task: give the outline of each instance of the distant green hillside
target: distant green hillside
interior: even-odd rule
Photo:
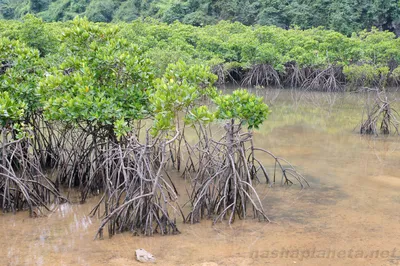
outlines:
[[[260,24],[265,25],[275,25],[286,28],[292,25],[296,25],[303,29],[320,26],[347,34],[374,26],[380,29],[393,31],[398,37],[400,33],[400,0],[394,0],[0,0],[0,17],[7,19],[18,19],[28,13],[34,13],[48,21],[63,21],[72,19],[77,15],[86,15],[91,21],[100,22],[123,21],[131,21],[141,17],[153,17],[168,23],[178,20],[186,24],[199,25],[214,24],[221,20],[238,21],[246,25]]]

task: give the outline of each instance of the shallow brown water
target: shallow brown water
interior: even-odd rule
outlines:
[[[298,186],[269,188],[262,183],[258,188],[268,214],[273,223],[267,224],[251,220],[237,221],[232,227],[222,224],[213,228],[208,220],[196,225],[178,225],[182,234],[175,236],[133,237],[129,234],[122,234],[106,240],[92,240],[100,221],[87,216],[97,199],[92,199],[84,205],[75,204],[59,206],[56,212],[44,218],[29,219],[27,213],[9,214],[0,214],[0,265],[140,265],[135,259],[135,249],[143,248],[156,256],[158,265],[400,265],[400,139],[396,137],[385,138],[361,137],[353,130],[360,120],[361,102],[354,96],[344,95],[336,96],[335,105],[329,106],[330,98],[325,94],[306,95],[298,102],[293,101],[295,96],[286,90],[270,105],[273,112],[261,130],[255,134],[256,145],[268,149],[293,163],[307,178],[311,185],[310,189],[300,190]],[[185,183],[177,179],[178,187],[184,191]],[[263,158],[267,168],[273,163],[268,158]]]

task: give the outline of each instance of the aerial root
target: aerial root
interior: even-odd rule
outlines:
[[[155,233],[159,233],[163,235],[179,233],[176,223],[176,214],[182,215],[182,211],[176,202],[177,198],[176,190],[169,177],[164,175],[164,170],[167,158],[167,153],[166,148],[171,141],[167,142],[155,143],[148,138],[146,144],[139,143],[135,138],[131,138],[128,142],[123,145],[119,144],[110,144],[109,148],[105,150],[102,156],[104,163],[96,170],[104,172],[106,182],[105,195],[93,210],[91,214],[95,214],[99,209],[100,204],[104,203],[106,207],[103,219],[96,236],[101,238],[103,234],[103,229],[108,223],[108,231],[110,237],[120,232],[129,231],[135,234],[139,234],[150,236]]]
[[[364,88],[362,91],[366,92],[366,97],[367,97],[365,109],[366,109],[366,119],[362,121],[360,129],[360,134],[373,135],[378,135],[379,132],[385,135],[389,135],[393,132],[399,135],[399,123],[400,125],[399,117],[400,117],[397,111],[393,109],[386,93],[384,90]],[[371,104],[370,96],[370,92],[374,92],[375,96]]]
[[[28,209],[31,216],[42,214],[41,206],[48,211],[52,211],[46,206],[51,203],[61,203],[67,201],[60,194],[54,183],[50,179],[46,177],[41,168],[38,156],[34,153],[29,139],[25,138],[9,141],[9,133],[6,128],[1,131],[2,139],[0,151],[1,152],[0,175],[0,202],[3,212],[23,210]]]
[[[258,65],[253,65],[247,72],[244,77],[242,81],[242,85],[247,86],[281,86],[280,78],[278,73],[271,65],[265,64],[256,64]]]
[[[187,170],[186,175],[190,176],[192,183],[192,190],[189,196],[192,204],[192,210],[186,217],[185,222],[192,223],[196,223],[204,218],[213,219],[214,223],[225,220],[230,224],[234,222],[235,218],[244,219],[251,213],[253,217],[265,221],[270,221],[267,216],[260,198],[255,188],[254,183],[260,181],[260,177],[264,176],[268,184],[275,183],[278,171],[282,172],[282,185],[289,185],[293,184],[292,178],[296,180],[302,188],[310,186],[305,178],[295,170],[293,166],[285,160],[275,156],[267,150],[256,148],[253,145],[251,132],[241,133],[241,125],[235,125],[233,121],[225,126],[226,134],[221,140],[217,141],[200,136],[200,142],[193,147],[190,147],[190,153],[196,148],[198,156],[196,166],[191,163],[186,166],[190,169],[195,168],[199,171],[193,171]],[[269,175],[266,169],[261,162],[255,155],[256,152],[263,152],[274,158],[275,164],[273,179]],[[289,166],[283,166],[284,163]]]

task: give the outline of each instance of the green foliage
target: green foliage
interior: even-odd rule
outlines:
[[[90,3],[87,8],[85,14],[88,18],[89,19],[94,22],[111,22],[113,18],[113,13],[116,7],[116,6],[113,0],[92,0],[94,1],[90,1]]]
[[[31,0],[29,1],[30,7],[29,5],[30,9],[31,10],[36,13],[44,10],[48,7],[51,1],[52,0]]]
[[[38,111],[40,107],[40,96],[38,95],[36,85],[41,75],[41,65],[42,63],[37,50],[29,48],[24,44],[18,41],[12,40],[5,38],[0,38],[0,102],[0,124],[1,128],[5,127],[14,129],[16,134],[16,139],[20,139],[28,136],[28,126],[23,123],[30,120],[32,115]]]
[[[376,85],[385,86],[389,75],[389,68],[385,66],[377,67],[370,65],[366,64],[364,65],[352,65],[344,67],[343,71],[347,78],[350,83],[357,86],[369,86]]]
[[[31,126],[24,124],[26,123],[20,122],[22,123],[17,123],[13,125],[14,132],[16,133],[14,138],[18,140],[21,139],[33,138],[33,135],[31,133],[33,129]]]
[[[393,70],[391,76],[392,74],[393,80],[394,78],[397,83],[399,83],[400,81],[400,66],[398,67]]]
[[[207,67],[199,65],[187,66],[183,61],[179,61],[175,64],[169,65],[163,77],[154,81],[154,91],[150,95],[150,101],[154,109],[155,117],[153,132],[152,132],[155,136],[158,132],[172,129],[178,121],[178,113],[182,111],[188,112],[192,107],[193,109],[201,96],[205,96],[216,91],[213,85],[216,80],[216,76],[212,74]]]
[[[184,62],[180,60],[175,64],[171,64],[166,70],[164,76],[167,80],[175,79],[178,83],[185,82],[185,81],[189,84],[199,89],[199,94],[201,95],[205,94],[205,90],[213,86],[217,79],[217,77],[213,74],[211,72],[209,68],[203,65],[195,65],[189,66]]]
[[[123,119],[116,120],[114,124],[114,131],[118,140],[122,139],[120,138],[127,135],[131,130],[131,128],[126,121],[122,118]]]
[[[197,63],[198,60],[193,59],[191,54],[184,51],[180,48],[175,48],[170,46],[166,46],[162,45],[163,46],[156,46],[152,48],[146,52],[146,57],[150,59],[154,64],[154,73],[157,77],[161,77],[164,73],[169,65],[178,62],[180,59],[188,63],[193,64]]]
[[[168,80],[164,78],[155,81],[155,91],[150,97],[150,101],[154,107],[155,117],[155,121],[154,126],[153,135],[155,135],[160,131],[172,129],[175,125],[175,120],[178,112],[188,108],[199,96],[196,86],[192,86],[185,80],[176,82],[176,81],[172,79]]]
[[[53,1],[49,4],[48,9],[38,14],[46,21],[62,21],[71,20],[75,18],[79,14],[83,14],[90,1],[86,0],[56,0],[58,1]]]
[[[0,41],[0,56],[2,61],[6,61],[12,64],[13,65],[18,65],[24,61],[29,61],[38,58],[38,51],[33,49],[31,49],[24,44],[24,43],[17,40],[10,40],[7,38],[1,38]]]
[[[40,54],[43,56],[52,52],[55,52],[56,39],[45,27],[45,25],[41,19],[29,14],[23,18],[23,22],[21,26],[20,31],[19,39],[31,47],[39,50]]]
[[[87,50],[93,49],[89,45],[101,47],[105,44],[109,45],[114,39],[114,49],[120,49],[115,40],[119,39],[129,43],[140,48],[141,54],[144,58],[150,59],[153,63],[151,72],[157,77],[162,77],[170,64],[174,64],[181,60],[188,66],[199,65],[206,65],[214,69],[218,68],[222,69],[222,75],[237,71],[242,73],[251,70],[254,65],[270,65],[282,78],[288,73],[286,68],[288,64],[293,65],[300,69],[323,70],[332,66],[339,67],[354,65],[369,65],[374,68],[381,67],[388,67],[392,68],[393,64],[400,64],[400,39],[396,39],[393,33],[373,28],[369,31],[363,30],[348,37],[340,33],[320,28],[306,30],[296,27],[286,30],[273,26],[262,26],[248,27],[238,22],[234,23],[223,21],[213,26],[195,27],[177,22],[168,25],[153,19],[147,19],[143,22],[137,21],[130,23],[107,24],[93,23],[80,18],[64,23],[43,23],[40,19],[27,15],[24,22],[4,21],[0,23],[1,36],[26,42],[30,47],[39,49],[41,57],[46,56],[45,64],[60,64],[72,55],[87,58]],[[131,4],[140,9],[144,7],[145,3],[132,2]],[[378,80],[380,75],[374,75]],[[352,80],[352,76],[347,79]]]
[[[261,26],[249,27],[237,22],[223,21],[214,26],[196,27],[179,23],[165,24],[153,19],[115,24],[94,23],[85,18],[76,18],[69,22],[48,23],[28,14],[21,22],[2,20],[0,24],[0,57],[2,61],[0,67],[0,92],[7,92],[11,100],[25,103],[23,120],[28,121],[35,114],[44,114],[46,119],[98,130],[104,129],[119,138],[127,134],[135,121],[149,118],[154,120],[153,135],[175,128],[183,116],[188,124],[202,123],[206,124],[216,119],[237,119],[244,123],[248,123],[251,128],[260,125],[268,112],[261,100],[237,91],[230,96],[220,96],[213,87],[218,78],[209,70],[219,67],[226,73],[250,71],[254,65],[268,65],[281,76],[285,76],[289,66],[294,66],[302,70],[321,70],[334,66],[345,74],[348,82],[357,86],[385,85],[389,82],[399,81],[399,70],[392,67],[400,63],[400,42],[393,33],[376,29],[355,33],[350,37],[334,31],[316,28],[306,30],[296,27],[286,30],[273,26]],[[215,114],[202,105],[201,99],[215,99],[219,111]],[[141,10],[146,7],[144,3],[130,1],[131,6]],[[224,16],[229,16],[235,8],[234,4],[224,11]],[[164,9],[169,4],[164,2]]]
[[[23,119],[26,108],[26,104],[20,100],[12,98],[7,91],[3,92],[0,92],[0,123],[2,127],[4,127],[13,124],[22,120]]]
[[[0,57],[2,61],[0,66],[4,73],[0,72],[0,91],[9,93],[8,94],[10,98],[17,102],[23,102],[24,104],[25,115],[28,117],[37,111],[40,107],[40,96],[37,91],[37,83],[43,73],[43,63],[39,56],[39,51],[28,47],[19,41],[10,40],[6,38],[0,38]]]
[[[203,125],[207,125],[215,120],[215,113],[211,112],[207,106],[203,105],[198,107],[194,107],[191,111],[189,111],[185,118],[185,122],[190,125],[197,124],[199,123]]]
[[[153,77],[149,61],[143,57],[138,47],[123,39],[114,38],[118,28],[104,28],[91,24],[85,19],[76,19],[70,29],[63,33],[64,44],[59,50],[64,56],[64,62],[52,71],[40,84],[42,94],[45,98],[45,116],[51,120],[59,120],[84,126],[89,124],[96,128],[112,126],[118,121],[124,120],[128,121],[143,119],[149,115],[147,91],[151,85]]]
[[[134,20],[140,17],[141,13],[141,3],[144,1],[136,0],[129,0],[125,2],[122,2],[118,9],[115,12],[113,18],[116,21],[125,21],[129,22]]]
[[[239,120],[243,124],[247,124],[249,129],[255,128],[258,129],[261,124],[266,120],[268,115],[270,112],[269,108],[263,101],[263,97],[257,97],[246,90],[240,89],[241,90],[236,90],[231,94],[225,95],[221,95],[215,98],[214,101],[218,108],[215,117],[218,119],[229,119]]]
[[[161,76],[168,63],[174,63],[180,58],[188,64],[204,63],[214,67],[220,65],[226,72],[237,69],[248,69],[255,64],[265,64],[270,65],[280,74],[285,75],[285,64],[293,63],[300,68],[324,69],[330,66],[346,66],[354,64],[365,64],[387,66],[391,61],[400,62],[400,51],[397,47],[400,43],[393,33],[379,31],[375,29],[369,32],[363,31],[348,37],[340,33],[319,28],[305,30],[295,27],[289,30],[285,30],[275,27],[258,26],[253,28],[237,23],[221,22],[214,26],[208,26],[201,28],[188,26],[178,23],[168,25],[151,20],[144,23],[136,22],[123,26],[120,35],[133,42],[137,42],[145,51],[146,56],[150,58],[157,67],[157,76]]]

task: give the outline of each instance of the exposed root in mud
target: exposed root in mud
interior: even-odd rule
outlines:
[[[54,162],[51,168],[56,178],[56,182],[60,185],[70,188],[77,188],[81,194],[81,203],[85,202],[90,195],[97,195],[105,188],[104,173],[96,170],[102,165],[104,159],[100,153],[107,148],[107,139],[115,140],[115,136],[113,136],[108,128],[94,129],[89,126],[85,128],[69,128],[59,129],[54,135],[53,145],[56,152],[52,153],[52,159]]]
[[[333,92],[344,91],[344,75],[339,67],[330,66],[325,69],[321,70],[316,70],[310,75],[305,79],[302,85],[303,88],[308,89],[319,91]]]
[[[273,86],[278,87],[282,86],[292,88],[297,88],[305,90],[309,90],[329,92],[344,92],[346,84],[358,87],[362,86],[366,86],[371,83],[377,86],[392,85],[396,85],[400,84],[400,70],[394,69],[389,76],[384,73],[375,73],[370,75],[364,74],[354,79],[348,80],[347,79],[353,77],[354,73],[347,70],[350,74],[345,75],[343,67],[331,64],[320,68],[315,68],[304,66],[300,67],[296,62],[292,61],[285,64],[285,71],[278,71],[268,64],[255,64],[245,69],[238,67],[230,67],[225,64],[220,64],[213,67],[213,73],[218,76],[218,84],[221,85],[229,83],[239,84],[248,87],[254,86],[259,87]]]
[[[224,64],[220,64],[218,65],[217,65],[212,68],[212,72],[218,77],[217,84],[219,85],[223,85],[228,83],[232,83],[238,85],[242,75],[241,73],[241,69],[237,67],[228,67]]]
[[[247,86],[281,86],[280,78],[278,73],[272,66],[265,64],[259,64],[252,66],[247,72],[242,81],[242,85]]]
[[[68,137],[70,133],[71,129],[70,128],[61,126],[54,123],[49,122],[44,119],[43,115],[35,114],[30,120],[29,124],[32,128],[33,139],[32,140],[35,151],[38,154],[42,168],[48,170],[53,170],[57,168],[57,165],[62,156],[62,151],[65,150],[67,142],[71,148]]]
[[[360,134],[373,135],[377,135],[380,133],[386,135],[393,133],[399,134],[400,116],[396,110],[392,108],[389,100],[385,90],[364,88],[366,89],[361,90],[366,93],[367,98],[365,107],[366,113],[366,119],[363,114],[363,120],[361,124],[360,130]],[[371,92],[375,95],[373,100],[370,99]]]
[[[100,206],[104,201],[105,205],[105,215],[100,226],[96,237],[103,238],[103,229],[108,223],[108,232],[110,237],[121,232],[128,231],[134,234],[140,234],[148,236],[158,233],[163,235],[179,233],[176,223],[176,215],[181,213],[180,207],[176,202],[177,196],[177,192],[172,182],[164,171],[167,158],[167,153],[166,148],[169,143],[175,140],[178,135],[175,138],[167,142],[163,141],[159,143],[148,138],[146,144],[139,143],[135,138],[131,138],[125,145],[115,144],[110,144],[109,148],[103,151],[102,157],[104,161],[97,171],[104,172],[104,181],[106,185],[105,193],[101,200],[92,212],[94,214],[100,211]]]
[[[36,215],[40,215],[41,210],[40,206],[50,211],[47,205],[51,203],[60,203],[65,200],[60,194],[54,183],[42,172],[38,156],[33,151],[32,145],[29,138],[23,138],[16,140],[10,140],[10,133],[7,129],[3,129],[1,133],[2,137],[1,148],[0,177],[0,201],[2,212],[15,212],[19,210],[24,210],[28,209],[31,217]]]
[[[292,88],[298,88],[302,86],[306,79],[306,74],[304,70],[305,69],[300,69],[296,64],[295,62],[292,62],[285,65],[285,73],[281,75],[281,77],[283,81],[284,86],[286,86]]]
[[[323,69],[314,69],[307,67],[300,68],[295,62],[290,62],[285,65],[285,72],[279,72],[270,65],[266,64],[258,64],[251,66],[242,76],[242,73],[237,73],[239,78],[241,85],[246,86],[284,86],[292,88],[300,88],[310,90],[333,92],[344,91],[345,77],[341,67],[331,65]],[[222,84],[228,81],[223,78],[228,76],[228,73],[224,71],[223,65],[214,67],[214,71],[219,77],[219,84]]]
[[[218,77],[217,84],[221,85],[227,83],[227,78],[229,74],[229,71],[226,70],[223,64],[218,64],[220,65],[217,65],[212,68],[212,72]]]
[[[55,165],[57,180],[60,184],[69,188],[77,187],[82,192],[81,201],[84,202],[88,195],[89,188],[92,192],[102,188],[103,182],[100,177],[94,185],[93,181],[89,186],[88,183],[91,175],[98,162],[98,158],[95,154],[99,146],[93,138],[85,132],[81,130],[67,130],[59,147],[58,157]]]

